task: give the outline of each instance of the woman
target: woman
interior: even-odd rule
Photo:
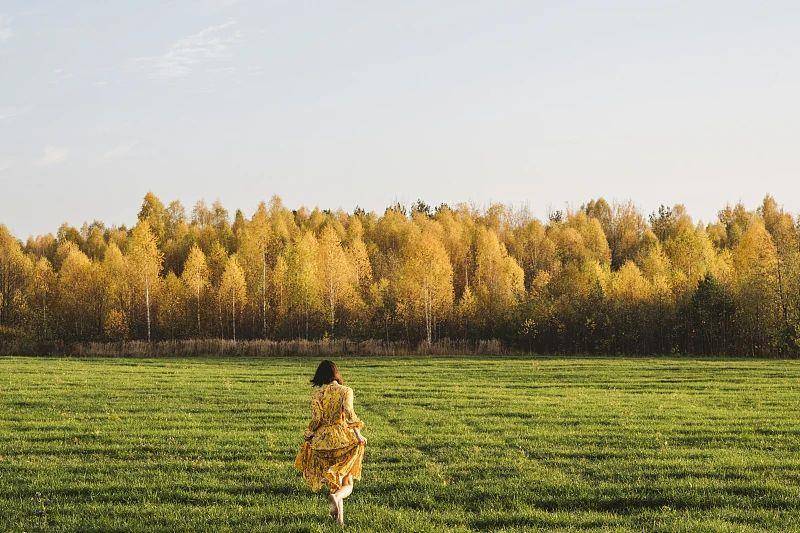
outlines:
[[[312,418],[305,433],[305,440],[295,462],[295,467],[302,472],[304,478],[313,491],[318,492],[324,484],[329,489],[330,514],[340,525],[344,525],[343,500],[352,493],[354,480],[360,480],[366,441],[360,430],[365,426],[355,413],[353,406],[353,392],[351,388],[344,386],[339,370],[334,363],[324,359],[319,365],[311,382],[318,390],[313,393],[311,402]]]

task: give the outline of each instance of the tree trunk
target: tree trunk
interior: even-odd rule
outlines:
[[[778,288],[780,303],[782,310],[783,326],[785,332],[788,328],[788,311],[785,299],[783,284],[781,264],[783,262],[778,258],[777,265],[777,274]]]
[[[285,317],[278,315],[282,315],[284,306],[284,296],[283,298],[284,288],[282,282],[278,287],[277,303],[277,307],[275,315],[276,323],[279,323],[278,335],[285,333],[286,329],[286,324]]]
[[[334,336],[335,312],[336,298],[335,293],[335,289],[332,282],[329,285],[329,295],[330,317],[330,334],[333,339]]]
[[[219,333],[222,338],[224,338],[224,332],[223,309],[223,299],[220,295],[218,298],[218,315]]]
[[[262,276],[262,337],[266,339],[267,335],[266,314],[266,267],[267,259],[266,252],[263,253]]]
[[[197,330],[198,338],[202,337],[201,333],[201,329],[200,306],[200,290],[198,286],[196,297],[197,297],[197,304],[196,308],[197,316]]]
[[[149,279],[146,278],[145,283],[146,308],[147,332],[147,338],[149,344],[151,341],[151,327],[150,306],[149,283]]]
[[[8,284],[9,268],[5,265],[3,269],[2,286],[2,290],[0,290],[0,324],[3,324],[5,313],[4,311],[8,300]]]
[[[424,305],[426,327],[427,341],[428,345],[430,346],[432,342],[431,321],[431,315],[430,293],[429,289],[425,289],[425,307]]]
[[[236,308],[235,303],[236,299],[234,296],[232,299],[232,336],[234,343],[236,340]]]

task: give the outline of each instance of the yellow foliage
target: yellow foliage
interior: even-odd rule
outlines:
[[[610,287],[609,296],[619,302],[624,303],[633,302],[638,303],[643,302],[650,298],[652,293],[652,287],[650,283],[642,274],[640,270],[633,261],[629,260],[617,271],[612,274]]]
[[[411,321],[420,320],[424,322],[428,341],[432,340],[433,322],[436,316],[442,317],[450,311],[453,303],[452,266],[443,244],[430,232],[421,232],[415,234],[409,241],[405,249],[404,260],[395,283],[398,299],[398,312]]]

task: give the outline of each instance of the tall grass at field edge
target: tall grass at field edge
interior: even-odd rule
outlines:
[[[338,339],[307,340],[303,339],[281,340],[182,339],[151,342],[142,341],[61,343],[29,345],[19,344],[0,345],[0,354],[11,355],[67,355],[80,357],[105,356],[109,357],[122,356],[142,357],[161,356],[167,357],[226,356],[267,357],[288,356],[307,356],[312,357],[350,355],[379,356],[450,355],[509,355],[515,353],[497,339],[479,340],[474,341],[442,339],[430,344],[424,343],[414,344],[403,341],[360,340]]]

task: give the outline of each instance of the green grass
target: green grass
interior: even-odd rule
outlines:
[[[567,358],[340,358],[344,377],[356,392],[356,409],[367,425],[368,445],[364,476],[346,505],[347,529],[357,531],[529,530],[539,528],[686,531],[800,530],[800,361],[749,360]],[[317,361],[308,359],[92,360],[0,358],[0,530],[223,530],[330,531],[324,496],[309,493],[291,465],[308,415],[309,378]]]

